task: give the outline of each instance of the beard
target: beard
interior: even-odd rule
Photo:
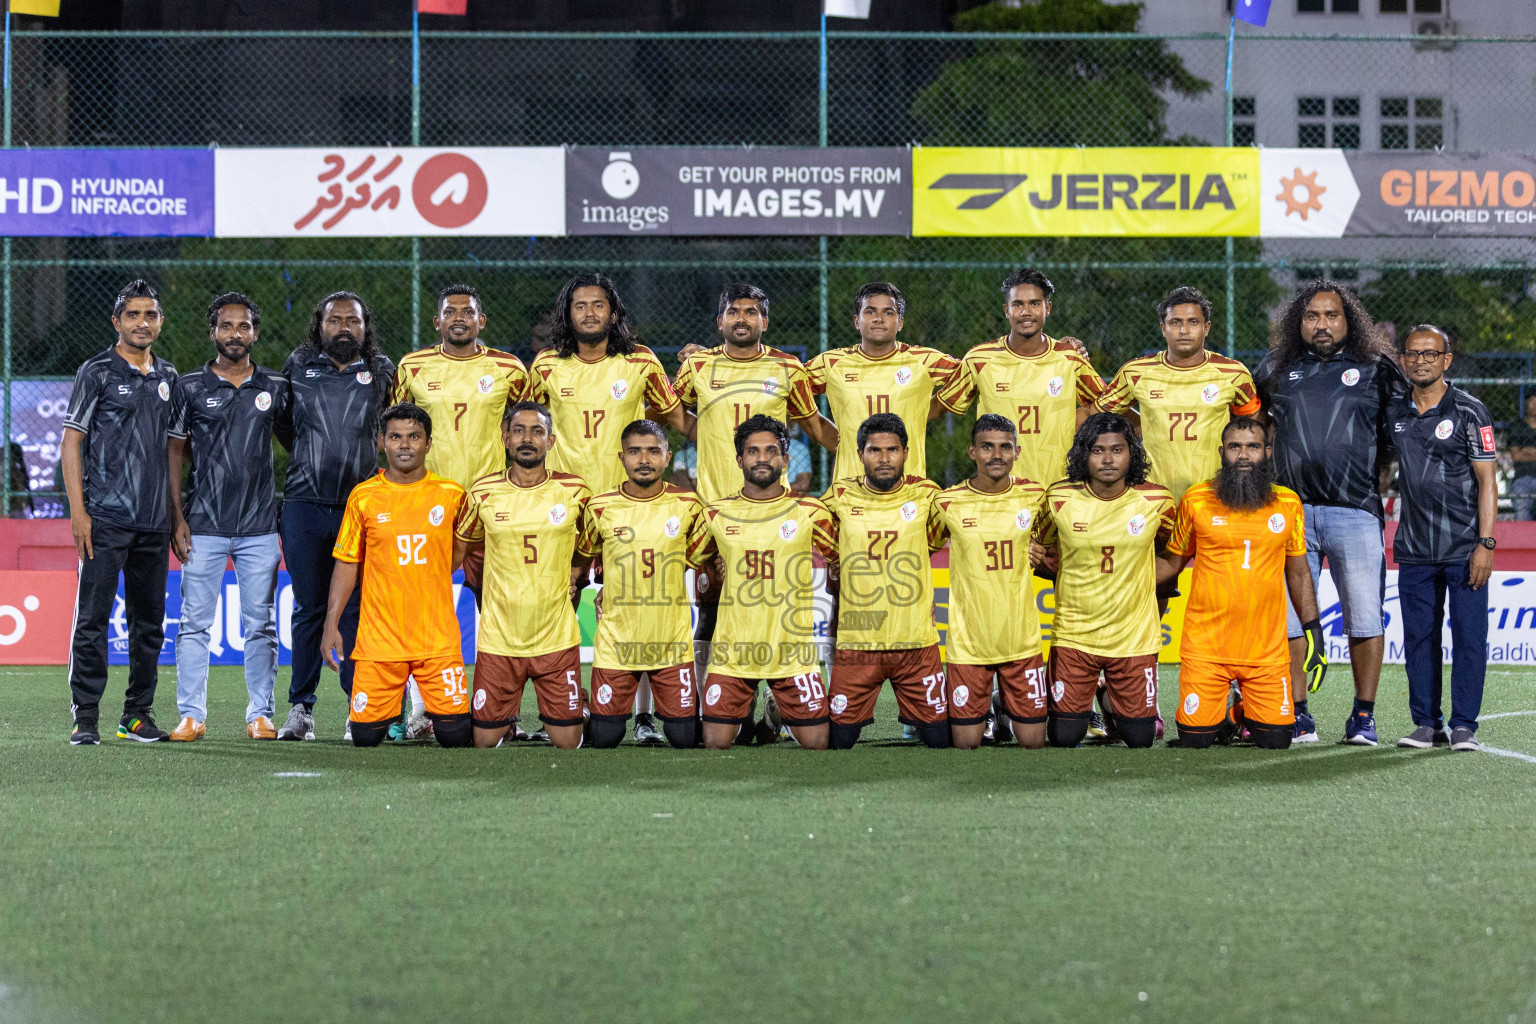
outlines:
[[[540,451],[536,450],[513,450],[512,455],[512,462],[523,469],[537,469],[545,463],[547,452]]]
[[[345,364],[353,362],[358,356],[361,350],[361,346],[358,340],[348,332],[344,331],[322,341],[322,349],[325,354],[336,362]]]
[[[1274,498],[1274,475],[1271,462],[1267,459],[1245,472],[1224,462],[1213,483],[1213,488],[1219,501],[1228,508],[1240,511],[1252,511],[1266,507]]]

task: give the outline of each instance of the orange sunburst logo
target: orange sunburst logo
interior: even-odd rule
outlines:
[[[1318,170],[1304,175],[1298,166],[1294,171],[1292,177],[1281,177],[1282,191],[1274,197],[1286,204],[1285,216],[1297,213],[1303,221],[1307,221],[1309,211],[1321,212],[1322,208],[1319,198],[1328,189],[1316,182]],[[1296,191],[1299,186],[1306,190],[1305,200],[1297,200]]]

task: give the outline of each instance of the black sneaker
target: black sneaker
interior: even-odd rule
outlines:
[[[69,741],[70,745],[100,745],[100,738],[96,720],[82,720],[76,722],[71,733]]]
[[[118,738],[148,743],[168,740],[169,736],[156,725],[149,710],[139,714],[125,714],[121,720],[116,734]]]

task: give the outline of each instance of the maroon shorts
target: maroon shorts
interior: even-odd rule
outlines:
[[[946,666],[950,707],[949,720],[952,725],[972,725],[982,723],[991,709],[992,682],[994,674],[998,677],[1004,711],[1014,721],[1023,724],[1037,724],[1045,722],[1047,716],[1046,671],[1043,659],[1037,655],[1010,662],[988,666],[951,663]]]
[[[946,677],[938,645],[902,650],[860,650],[836,649],[834,657],[830,707],[833,721],[841,725],[866,725],[872,722],[874,709],[882,685],[889,679],[897,699],[899,721],[908,725],[929,724],[947,720]]]
[[[775,699],[781,721],[795,727],[822,725],[829,721],[826,695],[819,671],[813,669],[797,676],[762,680],[767,683]],[[703,700],[703,721],[728,724],[743,723],[749,715],[758,680],[747,680],[711,672],[706,679]]]
[[[593,668],[590,681],[592,692],[591,712],[594,717],[628,718],[632,713],[640,676],[649,674],[657,716],[664,720],[691,720],[696,716],[698,708],[693,664],[685,664],[661,669],[633,671],[618,669]]]
[[[1051,712],[1069,715],[1086,715],[1091,711],[1101,671],[1105,682],[1110,710],[1115,714],[1130,718],[1149,718],[1157,716],[1157,658],[1155,654],[1127,657],[1113,657],[1090,654],[1069,648],[1053,646],[1051,650],[1049,675],[1051,686],[1049,705]]]
[[[525,685],[530,679],[534,686],[539,716],[545,725],[568,726],[584,724],[585,696],[581,688],[580,655],[578,646],[566,650],[535,657],[520,658],[482,652],[478,655],[473,682],[472,713],[474,726],[487,729],[504,727],[518,721]]]

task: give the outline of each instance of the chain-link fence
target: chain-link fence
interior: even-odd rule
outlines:
[[[424,33],[419,93],[412,85],[409,33],[16,33],[6,135],[14,146],[485,145],[980,145],[1015,146],[1222,144],[1228,140],[1225,36],[902,34],[831,33],[826,92],[820,90],[817,34]],[[0,261],[5,379],[60,379],[110,342],[109,301],[126,278],[143,275],[161,286],[168,313],[162,351],[181,367],[211,355],[202,310],[218,291],[248,291],[266,310],[257,359],[276,366],[302,338],[314,300],[333,289],[356,289],[371,301],[390,356],[432,342],[429,312],[441,284],[465,279],[484,294],[490,344],[516,349],[573,270],[599,268],[615,276],[648,344],[664,354],[712,338],[715,298],[724,282],[746,277],[773,297],[772,342],[806,354],[855,341],[847,302],[857,285],[874,278],[896,281],[910,300],[905,339],[957,353],[1004,330],[998,283],[1021,264],[1045,269],[1059,288],[1049,330],[1083,338],[1106,378],[1126,359],[1161,347],[1152,306],[1173,285],[1195,284],[1215,301],[1214,344],[1253,362],[1264,347],[1270,312],[1295,282],[1325,272],[1360,289],[1375,316],[1398,325],[1432,321],[1455,330],[1463,350],[1456,369],[1487,401],[1501,427],[1517,419],[1536,340],[1536,249],[1529,239],[1270,241],[1193,238],[738,238],[570,238],[270,240],[5,239]],[[1536,96],[1536,40],[1309,38],[1239,34],[1232,69],[1230,140],[1272,146],[1525,150]],[[963,475],[966,421],[949,417],[930,426],[930,472],[943,482]]]

